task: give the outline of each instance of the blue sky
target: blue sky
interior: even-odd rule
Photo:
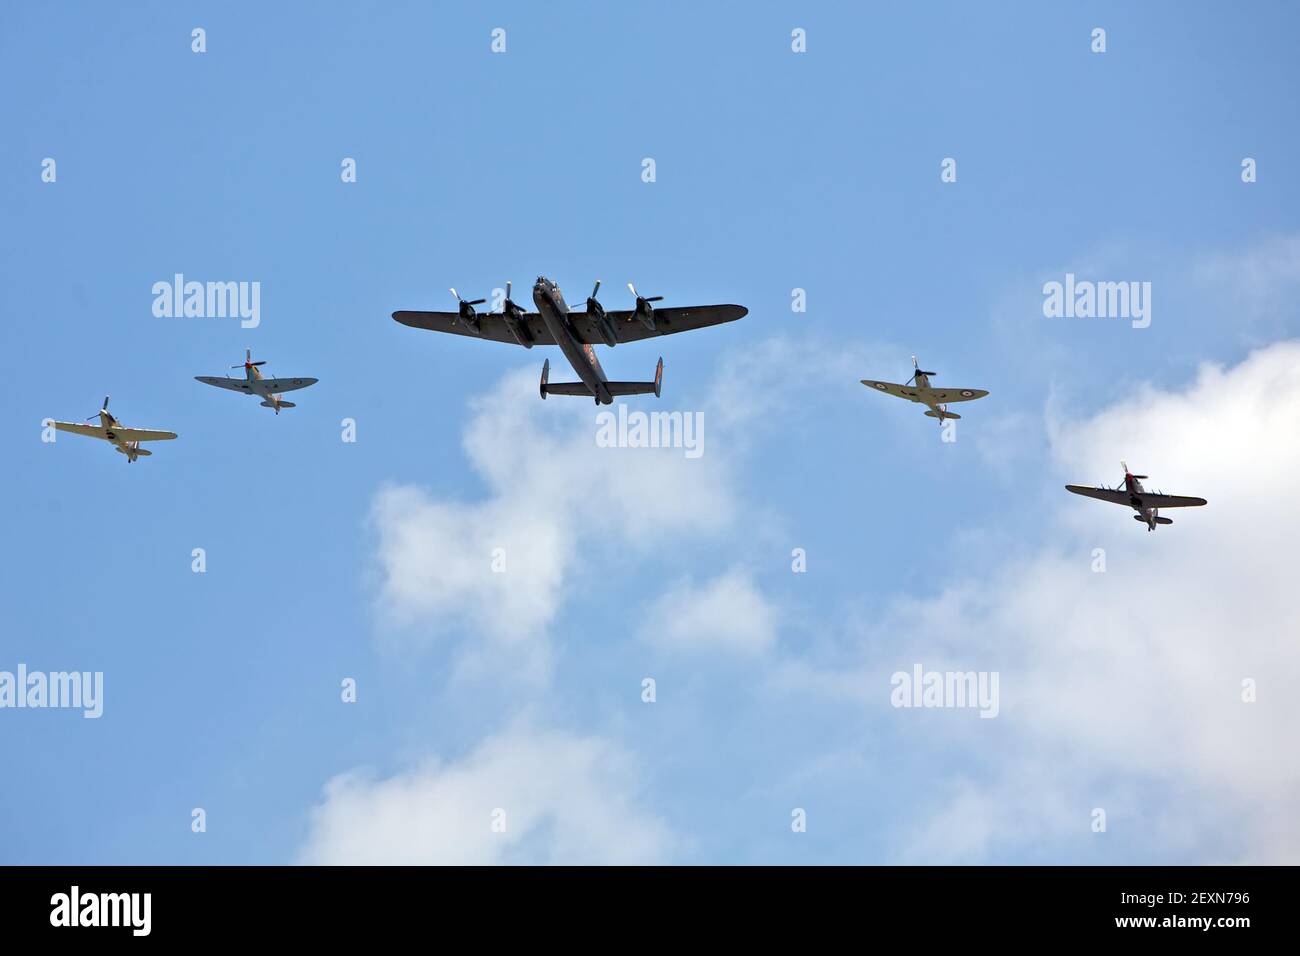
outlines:
[[[1297,325],[1296,10],[1286,3],[1041,5],[555,4],[98,4],[8,4],[0,14],[0,196],[6,465],[0,480],[10,510],[0,669],[104,671],[105,714],[0,710],[0,863],[225,863],[404,858],[482,862],[1199,862],[1261,858],[1300,845],[1255,826],[1300,791],[1266,744],[1295,728],[1295,705],[1210,721],[1240,734],[1205,752],[1170,745],[1164,720],[1249,675],[1295,671],[1284,645],[1189,639],[1198,619],[1149,643],[1152,601],[1192,606],[1225,579],[1223,535],[1257,533],[1253,515],[1194,513],[1149,538],[1120,511],[1063,499],[1062,482],[1114,482],[1123,456],[1171,490],[1232,501],[1229,448],[1248,456],[1258,481],[1285,481],[1299,388],[1287,377]],[[706,455],[592,448],[593,407],[535,394],[543,357],[560,357],[399,327],[392,310],[449,308],[448,285],[474,297],[546,273],[578,302],[599,276],[606,307],[627,308],[626,280],[672,304],[739,302],[751,311],[739,324],[601,352],[611,379],[645,378],[664,354],[665,394],[628,405],[703,413]],[[892,709],[889,674],[939,660],[1003,674],[1004,709],[996,721]],[[1153,324],[1043,318],[1042,283],[1066,274],[1153,284]],[[192,279],[261,282],[261,326],[243,330],[235,319],[154,317],[150,287],[178,272]],[[990,389],[947,444],[916,408],[865,392],[858,378],[906,379],[912,353],[947,384]],[[123,423],[180,433],[137,465],[75,435],[41,443],[40,420],[90,416],[106,392]],[[321,378],[281,416],[193,381],[240,361],[246,347],[278,374]],[[510,518],[538,533],[503,577],[518,606],[464,575]],[[1175,708],[1131,709],[1051,683],[1105,687],[1123,669],[1169,691]],[[1293,603],[1264,603],[1234,627],[1284,634]],[[1006,634],[1041,612],[1040,643],[1079,650],[1045,661]],[[501,804],[520,808],[508,840],[465,836]],[[1040,719],[1054,696],[1073,699],[1075,721]],[[1117,823],[1101,838],[1088,830],[1088,812],[1103,804]],[[362,783],[331,799],[326,783],[360,768]],[[1223,365],[1231,381],[1201,388],[1203,362]],[[1277,558],[1252,579],[1284,592]],[[1113,561],[1104,578],[1087,570],[1094,546]],[[339,701],[342,678],[358,681],[358,703]],[[791,549],[806,549],[808,573],[791,574]],[[808,832],[791,833],[791,808],[808,811]],[[1258,182],[1241,182],[1242,157],[1258,160]],[[1090,52],[1092,28],[1107,29],[1107,52]],[[358,182],[339,181],[344,157],[357,160]],[[490,53],[492,28],[506,29],[506,53]],[[957,159],[957,182],[939,181],[944,157]],[[191,833],[192,808],[207,811],[208,832]],[[207,30],[207,53],[191,52],[192,28]],[[793,28],[807,30],[807,53],[791,53]],[[641,702],[643,677],[656,678],[658,701]],[[807,290],[807,313],[791,312],[793,288]],[[357,421],[357,442],[340,441],[342,419]],[[1020,606],[1031,581],[1047,607]],[[1086,619],[1073,643],[1052,631]]]

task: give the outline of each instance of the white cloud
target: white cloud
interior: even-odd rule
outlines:
[[[596,409],[590,401],[537,400],[532,370],[507,373],[490,395],[474,403],[462,442],[466,453],[485,488],[478,500],[443,500],[414,485],[391,484],[377,491],[370,516],[376,534],[379,606],[390,621],[413,631],[437,632],[467,628],[485,638],[461,647],[460,671],[482,673],[490,665],[498,676],[506,659],[515,675],[544,680],[550,669],[550,643],[545,634],[569,592],[576,564],[612,546],[623,574],[650,549],[716,535],[731,526],[738,511],[738,474],[759,429],[770,427],[782,410],[811,400],[858,394],[864,369],[885,364],[864,352],[778,336],[726,354],[715,379],[701,393],[709,440],[702,457],[687,459],[681,449],[598,448]],[[773,519],[759,508],[746,508],[747,528],[759,534]],[[757,641],[771,645],[774,624],[755,618]],[[494,549],[504,552],[505,572],[492,571]],[[682,409],[663,399],[663,410]],[[733,580],[731,597],[741,597]]]
[[[656,600],[650,610],[641,633],[642,639],[661,648],[677,651],[696,652],[722,651],[747,655],[760,655],[770,650],[776,644],[778,617],[776,609],[754,584],[749,575],[738,570],[733,570],[698,586],[687,580],[678,582]]]
[[[309,836],[300,854],[301,863],[327,865],[654,864],[668,861],[678,844],[667,824],[638,805],[636,763],[606,740],[519,725],[485,740],[461,760],[447,765],[434,758],[387,779],[373,780],[353,771],[328,781],[323,802],[312,811]],[[504,832],[493,832],[494,812],[504,811]]]
[[[1043,479],[1059,483],[1116,480],[1121,457],[1165,491],[1208,497],[1209,507],[1168,512],[1176,523],[1150,534],[1123,509],[1059,492],[1055,504],[1025,520],[1048,533],[1050,544],[998,549],[966,578],[931,598],[902,599],[866,624],[861,666],[833,668],[774,654],[781,616],[741,570],[704,582],[685,578],[655,600],[642,637],[671,650],[708,648],[763,655],[774,662],[768,681],[806,692],[886,701],[889,673],[919,661],[929,669],[998,670],[1002,710],[997,720],[925,722],[884,710],[914,745],[968,761],[962,771],[936,776],[898,853],[909,861],[1004,859],[1052,845],[1058,862],[1092,853],[1089,813],[1104,805],[1111,832],[1095,838],[1134,847],[1139,826],[1153,854],[1184,852],[1184,859],[1300,860],[1300,830],[1290,810],[1300,802],[1300,771],[1290,757],[1300,721],[1300,655],[1294,653],[1300,610],[1290,590],[1300,502],[1293,489],[1300,455],[1300,343],[1280,343],[1228,370],[1207,365],[1189,388],[1174,391],[1138,390],[1092,417],[1078,421],[1049,410],[1050,463]],[[532,379],[511,375],[471,419],[464,445],[487,490],[479,502],[441,501],[416,488],[387,488],[374,503],[389,612],[432,625],[448,620],[475,625],[496,641],[545,648],[542,636],[565,598],[578,557],[603,538],[629,549],[725,529],[736,513],[732,467],[740,460],[713,429],[706,458],[691,462],[670,452],[596,449],[592,411],[520,402]],[[370,818],[399,817],[434,793],[455,820],[472,818],[489,796],[471,785],[511,747],[490,741],[459,765],[428,765],[375,784],[347,777],[334,782],[314,825],[312,845],[346,849],[334,859],[365,859],[366,845],[402,842]],[[472,828],[456,838],[423,821],[416,846],[450,847],[458,860],[571,859],[578,816],[559,824],[544,798],[565,788],[541,786],[542,807],[523,819],[530,838],[493,844]],[[726,365],[710,401],[735,400],[730,426],[767,422],[776,411],[764,397],[789,373],[787,349],[768,343]],[[610,752],[599,740],[554,747],[561,765],[582,764],[573,753]],[[490,575],[490,550],[505,546],[510,572]],[[1259,682],[1259,702],[1241,703],[1243,678]],[[531,579],[506,595],[519,558]],[[1107,573],[1090,570],[1095,547],[1107,549]],[[594,830],[587,859],[615,836]],[[1169,806],[1150,802],[1171,793],[1185,794]],[[477,560],[481,573],[449,565]],[[564,772],[581,783],[603,775]],[[746,384],[760,397],[743,406]]]
[[[718,532],[732,519],[734,506],[725,456],[710,449],[701,458],[687,459],[680,449],[602,448],[596,445],[597,425],[593,403],[537,400],[529,372],[508,373],[491,395],[476,403],[464,436],[465,450],[486,489],[478,501],[439,500],[418,487],[397,484],[379,490],[372,505],[372,521],[378,537],[381,607],[395,622],[436,631],[465,626],[488,637],[493,652],[510,647],[512,663],[545,674],[548,658],[546,631],[563,599],[575,562],[614,547],[624,568],[657,544]],[[505,563],[503,572],[493,571],[494,552]]]
[[[965,667],[1001,670],[1002,718],[1014,728],[1017,746],[1036,755],[1015,778],[1037,780],[1048,794],[1067,777],[1084,774],[1102,791],[1136,779],[1174,782],[1187,796],[1160,814],[1174,820],[1202,814],[1204,800],[1218,808],[1217,829],[1199,835],[1200,850],[1221,846],[1226,831],[1241,861],[1296,863],[1300,858],[1300,829],[1292,811],[1300,802],[1300,765],[1292,758],[1300,719],[1299,603],[1294,594],[1294,563],[1300,512],[1295,480],[1300,460],[1300,344],[1288,341],[1257,352],[1232,370],[1206,365],[1193,385],[1180,392],[1143,391],[1085,421],[1056,423],[1052,442],[1059,477],[1082,483],[1118,476],[1121,456],[1165,491],[1208,497],[1208,507],[1165,512],[1176,522],[1151,534],[1123,508],[1061,494],[1058,512],[1041,517],[1058,537],[1054,544],[1020,555],[990,555],[990,568],[905,612],[928,635],[935,659],[959,659]],[[957,859],[984,849],[992,829],[989,797],[966,787],[916,834],[909,858],[947,844]],[[995,803],[1019,822],[1000,837],[1014,842],[1014,832],[1040,837],[1030,815],[1060,838],[1069,826],[1086,827],[1093,800],[1078,793],[1074,823],[1064,823],[1056,795],[1048,809]],[[957,725],[973,758],[987,750],[991,768],[1001,764],[1007,741],[972,737],[972,726]],[[1249,677],[1259,684],[1258,703],[1242,703],[1241,683]],[[1106,549],[1107,572],[1092,572],[1092,549]],[[1147,808],[1121,805],[1108,807],[1111,816],[1138,815]],[[988,785],[994,795],[1011,791],[1005,779]],[[952,837],[969,825],[969,841]]]

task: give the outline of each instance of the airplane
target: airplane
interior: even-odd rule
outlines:
[[[175,432],[166,431],[126,428],[108,411],[109,397],[106,396],[101,409],[98,413],[99,425],[63,422],[56,421],[52,423],[56,429],[112,442],[117,452],[127,455],[128,463],[133,463],[139,456],[150,456],[152,452],[139,446],[142,441],[170,440],[178,437]],[[91,416],[86,422],[94,420],[96,416]]]
[[[1158,508],[1202,506],[1208,504],[1205,499],[1197,497],[1177,496],[1145,491],[1140,480],[1149,476],[1131,474],[1126,463],[1121,461],[1124,471],[1124,487],[1115,489],[1070,485],[1065,486],[1068,491],[1076,494],[1131,507],[1138,512],[1133,519],[1147,523],[1149,532],[1154,531],[1156,526],[1172,524],[1172,519],[1159,516]]]
[[[396,311],[392,319],[411,327],[521,345],[529,350],[535,345],[558,345],[580,380],[576,382],[549,383],[549,358],[544,362],[539,390],[543,400],[549,394],[593,397],[597,404],[612,404],[615,396],[661,393],[663,361],[660,356],[653,382],[609,381],[593,349],[598,343],[609,346],[721,324],[742,318],[749,311],[740,305],[721,305],[656,308],[651,304],[662,300],[662,296],[642,297],[629,281],[628,286],[635,298],[634,309],[606,311],[596,298],[601,282],[597,280],[583,311],[571,311],[556,282],[539,275],[532,290],[537,312],[527,312],[511,300],[511,283],[507,281],[502,311],[479,315],[473,308],[485,299],[463,300],[454,288],[450,290],[457,301],[457,312]]]
[[[318,382],[317,378],[280,378],[264,379],[258,368],[267,363],[263,360],[256,362],[251,361],[251,349],[246,349],[246,362],[241,365],[235,365],[230,368],[244,368],[245,380],[233,379],[229,377],[195,376],[196,380],[202,383],[241,392],[262,398],[261,405],[274,409],[277,416],[281,408],[291,408],[296,407],[295,403],[283,401],[280,393],[307,387]]]
[[[937,372],[920,370],[916,357],[912,356],[914,373],[904,385],[861,379],[861,383],[884,393],[927,405],[928,409],[924,414],[929,417],[937,418],[941,427],[945,419],[961,419],[960,415],[947,410],[946,403],[968,401],[981,398],[989,394],[986,390],[976,389],[936,388],[931,385],[930,378],[936,376]]]

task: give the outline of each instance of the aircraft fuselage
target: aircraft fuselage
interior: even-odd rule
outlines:
[[[1130,505],[1137,512],[1139,517],[1147,524],[1149,530],[1153,531],[1158,523],[1158,509],[1145,506],[1142,497],[1145,491],[1138,478],[1130,474],[1126,474],[1125,478],[1126,488],[1130,496]]]
[[[922,396],[932,387],[928,375],[918,371],[915,377],[915,387],[917,391],[909,396],[910,400],[917,403],[925,404],[939,421],[941,425],[947,414],[946,407],[928,400]]]
[[[613,397],[604,385],[608,380],[595,354],[593,346],[579,341],[568,318],[569,309],[557,284],[543,276],[538,278],[533,288],[533,299],[539,313],[548,330],[577,375],[599,404],[612,404]]]
[[[105,431],[105,436],[114,446],[120,452],[126,455],[129,462],[134,462],[138,458],[140,442],[125,441],[117,437],[117,430],[123,427],[112,414],[102,408],[99,413],[101,425]]]
[[[278,416],[281,403],[281,396],[273,393],[262,384],[261,370],[246,361],[245,371],[250,393],[261,398],[273,408]]]

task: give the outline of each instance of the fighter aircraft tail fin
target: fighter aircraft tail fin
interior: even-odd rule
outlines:
[[[962,417],[959,414],[951,412],[944,412],[942,416],[943,419],[959,419]],[[941,417],[939,414],[932,410],[928,410],[923,413],[928,417],[937,418]]]
[[[296,404],[288,401],[282,401],[278,403],[280,408],[291,408],[296,407]],[[264,407],[276,408],[276,404],[268,400],[265,400],[260,404]]]
[[[1172,519],[1165,517],[1158,516],[1154,519],[1156,524],[1167,525],[1174,523]],[[1145,519],[1140,515],[1133,515],[1134,519],[1145,523]]]
[[[650,382],[607,382],[606,387],[611,395],[615,396],[624,395],[653,394],[660,398],[661,392],[663,369],[663,361],[661,356],[657,364],[654,380]]]

